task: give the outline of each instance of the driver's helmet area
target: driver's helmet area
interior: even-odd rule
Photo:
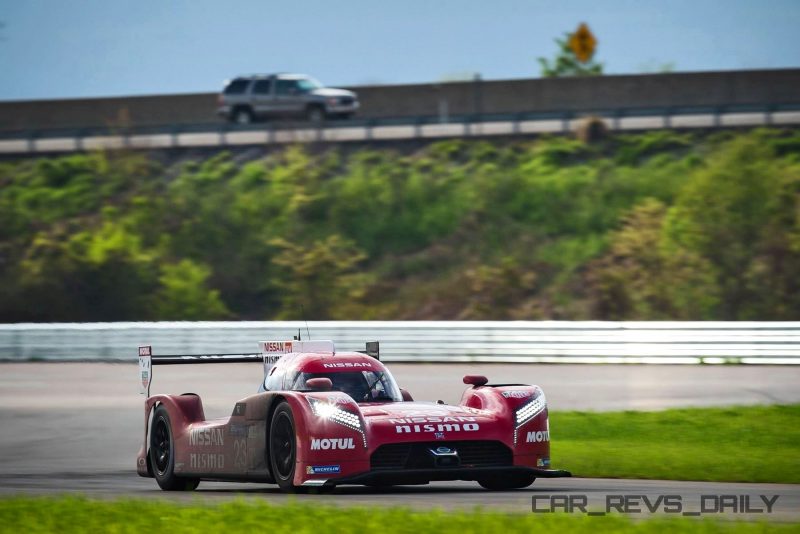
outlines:
[[[314,378],[329,378],[332,383],[332,390],[343,392],[357,402],[402,402],[402,396],[391,374],[386,370],[339,370],[321,373],[314,373],[298,372],[291,385],[288,389],[299,391],[308,390],[307,381]]]
[[[390,372],[378,362],[370,361],[368,368],[358,368],[359,361],[341,360],[349,366],[340,368],[323,368],[319,359],[301,363],[289,359],[284,361],[280,361],[269,370],[257,391],[310,391],[306,381],[315,378],[327,378],[331,380],[333,391],[339,391],[348,395],[356,402],[403,402],[402,392]]]

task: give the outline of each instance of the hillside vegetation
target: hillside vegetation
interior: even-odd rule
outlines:
[[[77,321],[311,318],[315,319],[799,319],[800,308],[800,131],[764,129],[755,131],[694,134],[663,131],[613,137],[592,145],[561,137],[509,142],[447,140],[410,152],[387,148],[286,148],[242,165],[225,153],[201,161],[164,166],[137,152],[103,152],[0,163],[0,321]]]

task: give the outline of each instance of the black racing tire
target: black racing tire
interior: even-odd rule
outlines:
[[[243,125],[250,124],[254,122],[254,116],[252,112],[249,108],[245,107],[238,107],[231,112],[230,119],[232,123]]]
[[[155,409],[150,431],[150,443],[149,452],[153,475],[161,489],[167,491],[192,491],[198,487],[200,480],[196,478],[180,477],[174,473],[175,455],[175,447],[171,425],[167,409],[162,404]]]
[[[300,491],[300,487],[294,485],[294,477],[296,468],[297,446],[296,434],[293,413],[288,402],[282,401],[275,410],[270,424],[269,443],[269,453],[270,467],[274,479],[282,491],[292,493]]]
[[[488,477],[478,479],[478,483],[484,488],[492,491],[522,489],[530,486],[535,480],[535,476],[531,474],[522,473],[504,476]]]
[[[313,124],[319,124],[323,123],[326,117],[325,109],[321,106],[317,105],[312,105],[307,108],[306,112],[306,116],[309,122]]]

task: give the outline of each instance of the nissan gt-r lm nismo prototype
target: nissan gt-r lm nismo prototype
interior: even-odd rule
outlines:
[[[343,484],[385,485],[418,484],[444,480],[471,480],[488,489],[526,488],[538,477],[570,476],[567,471],[550,469],[550,433],[545,395],[538,386],[517,384],[489,385],[483,376],[464,376],[464,383],[469,385],[458,406],[413,401],[409,393],[399,388],[388,369],[379,361],[378,343],[368,343],[366,352],[337,352],[332,341],[260,342],[260,354],[154,355],[148,345],[138,348],[142,389],[145,395],[145,438],[137,459],[138,475],[155,478],[162,490],[192,490],[203,480],[243,481],[277,483],[283,491],[292,491],[304,487],[330,487]],[[258,392],[236,402],[229,418],[206,420],[200,397],[194,394],[149,396],[152,366],[169,364],[263,361],[265,375]]]

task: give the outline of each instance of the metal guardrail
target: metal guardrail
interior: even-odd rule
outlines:
[[[574,131],[585,116],[601,117],[611,131],[627,131],[674,128],[678,129],[739,127],[800,124],[800,105],[746,105],[722,107],[641,108],[576,112],[525,113],[484,115],[403,117],[383,119],[329,121],[316,125],[305,122],[274,122],[241,126],[220,122],[207,124],[154,126],[121,130],[105,128],[3,132],[0,136],[0,154],[13,154],[70,152],[105,148],[160,149],[192,147],[218,147],[313,142],[344,142],[459,137],[509,136],[551,133],[562,134]]]
[[[362,350],[364,341],[377,339],[381,344],[381,359],[392,362],[555,363],[720,364],[800,364],[800,322],[661,322],[527,321],[485,322],[481,321],[313,322],[287,322],[186,322],[13,324],[0,325],[0,361],[46,360],[51,361],[135,361],[137,345],[150,344],[156,353],[254,352],[257,341],[290,339],[299,332],[304,338],[333,339],[338,350]]]

